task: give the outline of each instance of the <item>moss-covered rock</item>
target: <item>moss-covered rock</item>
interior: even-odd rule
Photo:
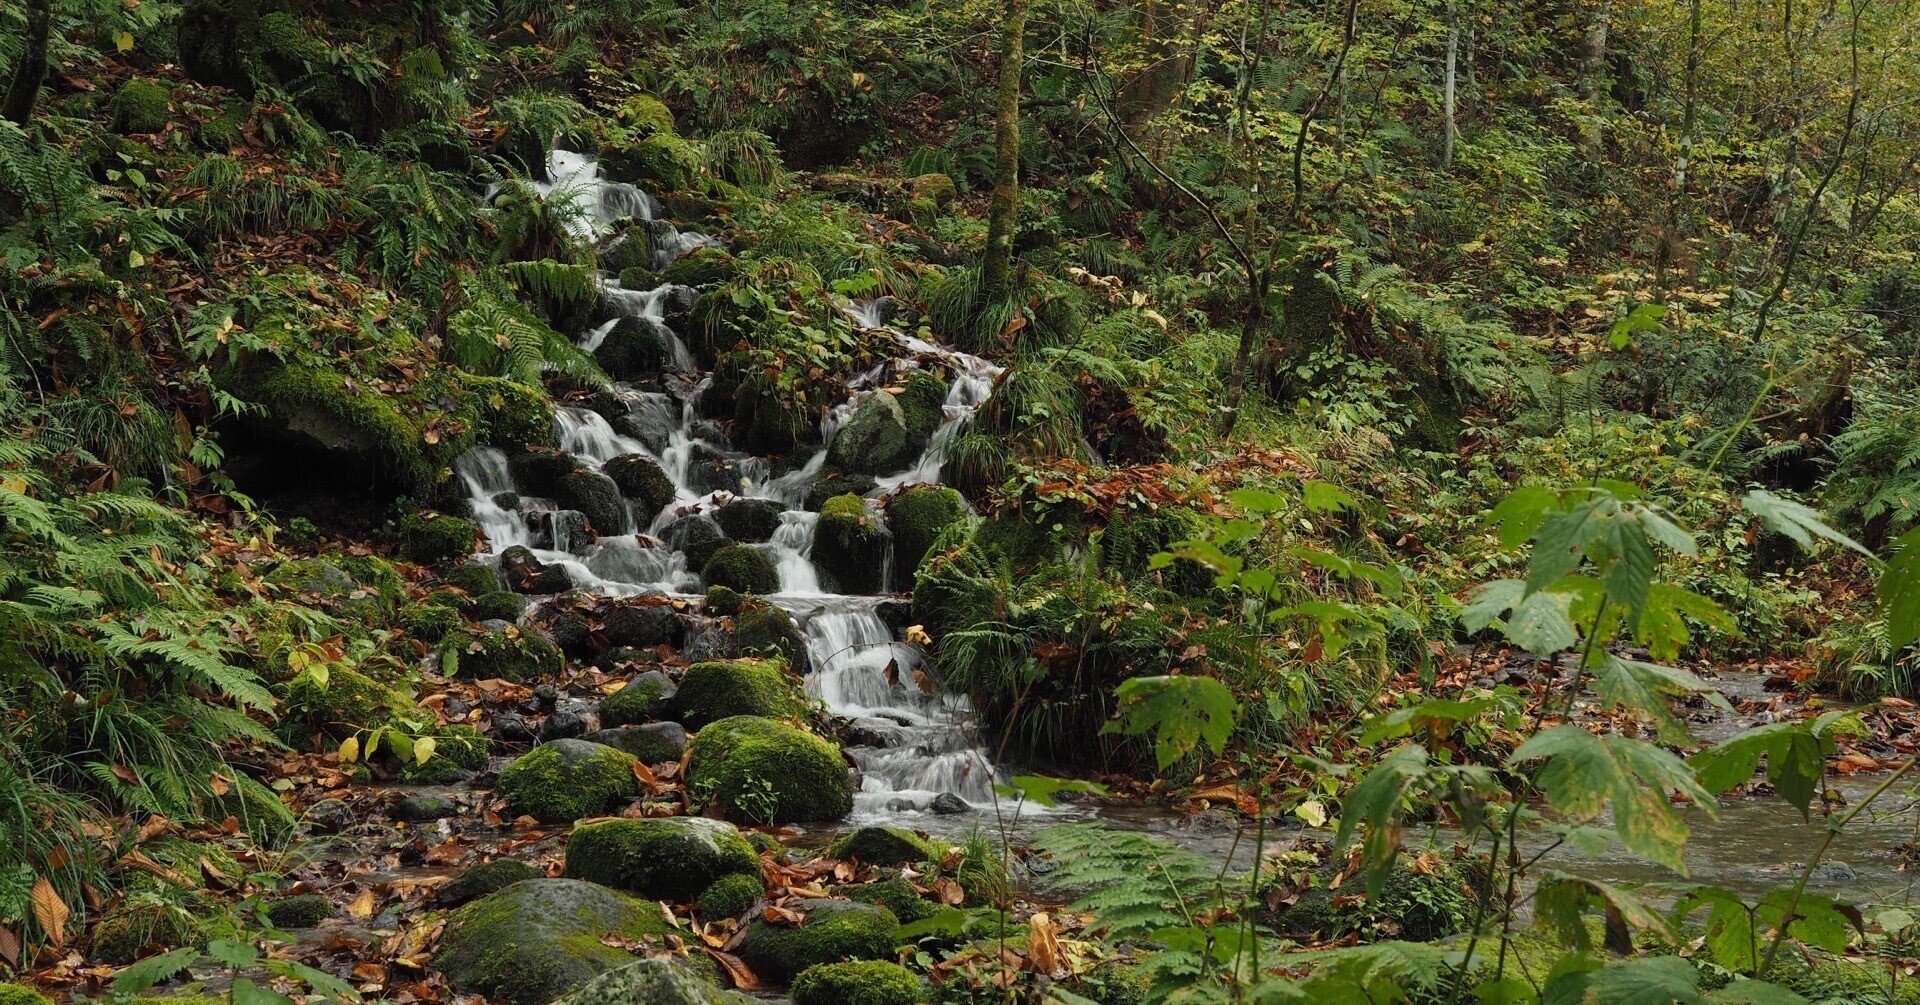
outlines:
[[[618,381],[637,382],[659,375],[671,358],[668,346],[657,329],[642,317],[623,317],[616,321],[593,351],[594,358],[609,376]],[[630,271],[622,271],[623,281]]]
[[[669,108],[656,98],[649,95],[639,94],[624,99],[615,109],[614,116],[621,127],[640,137],[652,136],[658,133],[672,133],[676,131],[674,118]]]
[[[500,377],[490,377],[470,374],[463,379],[475,397],[480,440],[485,443],[503,450],[522,450],[532,445],[548,446],[554,438],[554,420],[553,403],[543,387]]]
[[[609,177],[639,184],[653,191],[669,192],[692,189],[702,172],[702,158],[699,148],[691,142],[671,132],[654,132],[641,138],[631,133],[615,138],[600,150],[600,165]]]
[[[643,454],[632,454],[614,458],[606,462],[602,470],[617,486],[621,494],[633,502],[637,512],[650,516],[674,501],[676,493],[672,480],[653,459]]]
[[[564,1005],[756,1005],[757,1000],[739,992],[719,988],[682,958],[662,956],[641,961],[601,975],[564,1000]]]
[[[899,876],[890,876],[867,884],[834,888],[833,893],[851,900],[880,905],[891,911],[903,924],[921,920],[939,912],[943,908],[921,895],[908,880]]]
[[[294,677],[281,688],[285,717],[289,722],[343,737],[357,730],[381,726],[396,719],[416,716],[420,711],[411,697],[397,688],[377,680],[352,667],[336,665],[326,676],[324,683],[311,673]]]
[[[662,603],[649,604],[636,602],[623,604],[607,612],[603,619],[602,632],[610,645],[634,647],[643,649],[676,644],[681,637],[682,627],[678,617],[670,605]]]
[[[918,1005],[925,1000],[925,988],[919,976],[897,964],[882,959],[815,965],[794,977],[790,990],[794,1005]]]
[[[432,760],[443,760],[465,771],[478,771],[487,768],[491,751],[488,737],[474,726],[463,724],[438,724],[420,732],[416,738],[432,738],[434,745]]]
[[[834,858],[858,860],[864,864],[883,867],[900,866],[939,858],[943,849],[931,841],[903,828],[878,826],[867,826],[841,836],[828,847],[828,854]]]
[[[579,826],[568,837],[564,875],[628,891],[654,899],[688,902],[724,875],[737,874],[759,875],[759,859],[753,848],[732,824],[701,817],[673,817],[669,818],[605,820]]]
[[[526,597],[509,591],[496,590],[474,597],[463,611],[470,620],[477,622],[496,620],[514,623],[518,621],[528,605]]]
[[[709,616],[730,617],[741,611],[745,603],[745,599],[740,593],[726,586],[711,586],[706,591],[705,611]]]
[[[644,763],[653,764],[678,761],[687,748],[688,738],[686,730],[677,722],[654,722],[601,729],[587,734],[583,739],[616,748],[630,754]]]
[[[118,966],[133,963],[151,950],[173,949],[188,943],[194,938],[192,925],[180,909],[166,904],[145,903],[121,908],[109,914],[93,929],[91,957],[95,961]]]
[[[559,481],[553,498],[564,509],[570,509],[583,514],[596,534],[604,536],[620,533],[628,527],[628,513],[619,488],[606,473],[581,468],[570,473]]]
[[[807,915],[800,925],[776,924],[760,918],[750,923],[738,948],[738,956],[760,975],[788,981],[810,967],[851,960],[875,960],[892,958],[897,945],[893,933],[900,923],[890,911],[876,905],[839,900],[809,899],[788,906]]]
[[[657,279],[661,283],[687,286],[696,288],[718,286],[730,282],[739,275],[739,266],[725,250],[715,247],[704,247],[695,249],[677,259],[659,272]]]
[[[451,654],[457,675],[469,679],[499,679],[518,682],[558,673],[563,667],[563,657],[559,649],[539,631],[514,625],[493,629],[475,625],[459,628],[442,641],[442,651]]]
[[[766,891],[764,879],[757,873],[739,872],[720,877],[698,896],[695,904],[697,913],[703,921],[712,922],[728,918],[738,918],[763,897]]]
[[[895,583],[910,584],[922,559],[935,539],[950,526],[965,516],[967,507],[960,493],[952,488],[928,485],[912,487],[893,497],[887,504],[886,516],[893,543]]]
[[[898,399],[906,421],[907,443],[911,455],[910,462],[924,452],[934,433],[945,420],[944,407],[949,388],[946,382],[931,372],[924,370],[914,370],[907,378]]]
[[[30,987],[13,983],[0,983],[0,1005],[54,1005],[53,1000]]]
[[[774,564],[764,551],[747,545],[729,543],[714,552],[701,568],[701,578],[707,586],[724,586],[746,594],[769,594],[779,589],[779,576]]]
[[[677,691],[675,684],[662,672],[655,670],[638,675],[603,701],[600,713],[602,726],[618,726],[650,722],[665,715]]]
[[[530,815],[546,823],[565,823],[604,812],[637,793],[637,781],[632,770],[637,761],[630,755],[610,747],[577,739],[563,739],[541,744],[506,767],[499,775],[498,788],[512,813]]]
[[[577,880],[540,878],[521,881],[463,907],[451,917],[433,964],[458,992],[479,995],[515,1005],[546,1005],[596,976],[637,961],[633,953],[606,943],[662,940],[672,929],[663,918],[660,905]]]
[[[864,500],[857,496],[843,495],[827,501],[820,510],[810,557],[823,578],[823,586],[843,593],[878,594],[885,588],[887,575],[887,553],[890,543],[888,532],[878,517],[868,511]]]
[[[701,569],[720,550],[730,543],[724,532],[713,518],[703,513],[695,513],[675,520],[664,528],[661,535],[664,542],[671,547],[684,553],[689,569]]]
[[[739,448],[754,454],[784,454],[794,450],[814,429],[814,415],[791,392],[784,390],[763,370],[756,367],[741,374],[733,389],[734,405],[734,440]]]
[[[780,718],[804,715],[807,704],[798,682],[789,677],[785,660],[776,658],[702,662],[690,666],[683,675],[672,704],[675,716],[683,725],[694,730],[728,716],[758,716]]]
[[[805,504],[809,510],[820,511],[829,500],[844,495],[864,496],[872,492],[877,486],[877,480],[869,475],[829,470],[823,473],[808,487]]]
[[[424,565],[435,565],[456,560],[473,553],[475,532],[473,525],[459,517],[425,514],[411,514],[401,521],[398,531],[399,553],[403,559]]]
[[[562,451],[538,449],[514,454],[508,458],[508,470],[514,485],[524,494],[552,498],[556,496],[564,479],[578,469],[578,463],[572,455]]]
[[[266,575],[265,581],[321,606],[366,624],[377,624],[391,619],[404,595],[404,585],[390,565],[375,559],[360,557],[339,561],[313,557],[285,560]]]
[[[125,82],[115,94],[109,105],[115,130],[128,134],[143,134],[159,132],[165,128],[170,118],[170,95],[167,88],[155,81],[142,78],[132,78]]]
[[[436,891],[436,902],[447,908],[459,907],[524,880],[544,878],[544,874],[532,866],[518,860],[501,859],[472,866]]]
[[[474,561],[460,564],[440,575],[436,581],[439,585],[459,590],[474,598],[502,590],[502,583],[496,570],[484,562]]]
[[[463,625],[465,620],[457,609],[447,605],[429,603],[409,605],[400,612],[399,624],[411,636],[425,643],[432,644],[441,641],[447,634]]]
[[[852,415],[834,434],[829,447],[827,463],[846,472],[878,476],[902,470],[918,456],[910,443],[907,416],[895,395],[881,391],[867,395],[855,409]]]
[[[690,748],[689,784],[696,790],[710,794],[729,820],[774,824],[802,821],[838,820],[852,809],[852,783],[838,746],[808,731],[775,720],[749,716],[735,716],[711,723],[696,734]]]
[[[804,677],[812,672],[812,662],[806,639],[790,613],[774,604],[761,601],[751,601],[742,604],[734,615],[733,651],[742,655],[780,655],[794,674]]]
[[[301,894],[272,901],[265,906],[266,914],[275,927],[283,929],[313,928],[336,913],[334,905],[322,894]]]
[[[730,539],[746,543],[759,543],[769,541],[781,525],[783,507],[773,500],[744,498],[731,501],[715,510],[714,518]]]

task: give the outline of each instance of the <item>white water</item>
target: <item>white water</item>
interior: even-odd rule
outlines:
[[[875,393],[889,367],[877,367],[850,380],[850,399],[828,411],[819,424],[822,446],[797,468],[776,476],[768,459],[747,456],[710,437],[694,406],[709,384],[682,339],[664,322],[670,287],[629,291],[603,279],[602,304],[618,315],[577,335],[582,347],[592,352],[624,317],[639,317],[654,328],[671,350],[673,370],[665,392],[617,385],[614,396],[628,411],[617,424],[588,408],[560,407],[555,410],[556,438],[561,448],[594,470],[618,457],[640,453],[657,463],[675,486],[675,499],[658,513],[631,512],[630,533],[584,542],[563,541],[551,529],[561,519],[553,502],[520,494],[517,505],[502,505],[517,492],[504,453],[478,447],[456,465],[488,544],[481,556],[493,559],[513,545],[529,547],[541,561],[565,566],[577,589],[612,596],[654,591],[692,597],[703,587],[683,554],[660,539],[674,520],[714,510],[737,497],[773,500],[784,510],[772,538],[761,545],[779,572],[779,592],[767,598],[792,613],[805,634],[814,666],[806,688],[834,713],[857,722],[861,735],[885,742],[846,748],[860,773],[854,820],[888,819],[926,811],[936,797],[949,793],[980,809],[993,803],[994,772],[970,729],[972,711],[963,697],[946,694],[923,673],[919,648],[896,640],[877,611],[884,598],[824,593],[812,557],[817,514],[801,508],[809,487],[822,471],[832,437],[865,395]],[[1001,370],[990,362],[887,329],[875,304],[857,303],[844,308],[862,327],[889,332],[901,345],[907,367],[939,366],[951,381],[942,423],[922,455],[903,470],[879,479],[871,497],[877,501],[907,485],[938,482],[950,446],[989,395]],[[569,229],[582,240],[603,240],[622,219],[654,221],[654,200],[636,187],[604,179],[592,158],[555,150],[550,165],[551,181],[533,186],[544,197],[565,198],[573,211]],[[703,234],[682,234],[663,222],[650,230],[660,267],[694,248],[716,243]],[[728,487],[705,492],[701,466],[726,465]]]

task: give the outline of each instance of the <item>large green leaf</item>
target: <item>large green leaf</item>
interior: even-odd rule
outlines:
[[[1736,979],[1734,983],[1709,993],[1708,1001],[1717,1005],[1811,1005],[1808,999],[1789,989],[1764,981],[1744,979]]]
[[[1163,771],[1203,742],[1217,754],[1223,752],[1238,713],[1238,704],[1230,690],[1217,679],[1207,676],[1154,676],[1128,679],[1115,691],[1119,707],[1114,718],[1102,730],[1132,736],[1152,734],[1156,760]]]
[[[1699,973],[1689,961],[1671,955],[1624,960],[1598,969],[1565,974],[1549,983],[1543,998],[1543,1005],[1703,1005],[1707,1000],[1698,989]]]
[[[1494,705],[1492,699],[1457,700],[1431,699],[1412,706],[1395,710],[1368,720],[1360,739],[1361,744],[1372,745],[1386,739],[1402,738],[1419,729],[1439,725],[1453,725],[1474,720]]]
[[[1490,520],[1498,529],[1500,542],[1503,548],[1515,548],[1529,540],[1551,514],[1561,509],[1561,500],[1558,492],[1543,486],[1521,486],[1508,496],[1492,510]]]
[[[1686,589],[1666,583],[1654,582],[1649,589],[1644,602],[1631,622],[1636,640],[1646,647],[1654,660],[1673,660],[1692,638],[1686,621],[1692,621],[1728,635],[1739,635],[1738,625],[1715,601]]]
[[[1662,739],[1672,743],[1684,743],[1691,739],[1687,730],[1671,713],[1667,705],[1668,696],[1680,694],[1700,694],[1720,708],[1731,711],[1731,707],[1715,687],[1688,671],[1658,664],[1622,658],[1606,652],[1598,652],[1594,661],[1594,690],[1610,706],[1620,706],[1641,713],[1654,722]]]
[[[1811,546],[1815,538],[1825,539],[1856,551],[1870,558],[1874,557],[1871,552],[1858,542],[1827,524],[1817,511],[1803,504],[1765,490],[1753,490],[1741,498],[1742,505],[1757,516],[1771,529],[1787,536],[1804,548]]]
[[[1760,938],[1761,932],[1755,927],[1750,907],[1734,893],[1717,887],[1704,886],[1692,889],[1673,909],[1676,926],[1703,908],[1709,910],[1704,929],[1705,944],[1716,964],[1735,972],[1751,972],[1759,961],[1759,951],[1764,944]]]
[[[1684,874],[1683,852],[1689,829],[1667,796],[1675,791],[1711,813],[1717,807],[1710,793],[1699,785],[1685,763],[1667,751],[1646,742],[1619,735],[1596,736],[1581,727],[1569,724],[1547,729],[1530,738],[1512,753],[1508,763],[1515,766],[1537,759],[1546,759],[1537,776],[1537,782],[1557,812],[1575,820],[1588,820],[1610,810],[1615,833],[1627,849]]]
[[[1832,741],[1804,721],[1763,724],[1692,756],[1688,762],[1701,786],[1717,794],[1750,781],[1763,756],[1767,762],[1767,777],[1778,793],[1807,816],[1825,768],[1825,758]]]
[[[1405,745],[1384,756],[1367,775],[1346,794],[1334,846],[1337,855],[1347,848],[1356,829],[1364,822],[1366,830],[1362,846],[1369,897],[1376,897],[1392,868],[1399,843],[1399,819],[1408,793],[1426,773],[1427,757],[1425,750],[1417,746]]]
[[[1904,648],[1920,638],[1920,527],[1906,533],[1893,544],[1894,551],[1883,569],[1877,585],[1879,613],[1886,626],[1891,644],[1897,649]]]
[[[1627,889],[1582,877],[1551,871],[1542,875],[1536,892],[1536,920],[1539,925],[1554,931],[1565,945],[1583,952],[1590,948],[1590,933],[1583,918],[1590,909],[1598,906],[1603,914],[1609,947],[1630,949],[1633,930],[1651,932],[1664,941],[1671,941],[1675,935],[1668,922]]]

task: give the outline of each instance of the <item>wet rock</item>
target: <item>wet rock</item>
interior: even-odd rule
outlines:
[[[636,676],[620,689],[607,697],[601,705],[600,716],[603,724],[609,727],[642,723],[661,717],[678,691],[674,682],[659,670],[651,670]]]
[[[933,813],[941,815],[955,815],[967,813],[971,808],[969,804],[956,794],[949,792],[943,792],[934,798],[929,807]]]
[[[492,736],[501,741],[509,743],[529,743],[536,739],[537,733],[534,727],[519,712],[505,712],[494,716],[492,720]]]
[[[957,490],[940,486],[915,486],[893,497],[887,504],[886,519],[893,541],[895,583],[911,584],[915,572],[935,539],[950,526],[963,518],[967,511],[966,504]]]
[[[1835,860],[1827,860],[1817,864],[1810,873],[1810,879],[1825,882],[1856,882],[1859,877],[1854,868],[1847,863]]]
[[[697,494],[704,495],[719,491],[738,493],[744,490],[745,477],[738,460],[703,442],[695,441],[689,448],[689,457],[686,477],[690,488]]]
[[[515,1005],[545,1005],[599,975],[637,961],[634,954],[606,943],[662,939],[671,931],[658,904],[634,898],[597,885],[576,880],[537,878],[517,882],[462,908],[451,919],[433,963],[455,990]]]
[[[543,743],[555,740],[581,737],[590,731],[591,726],[586,718],[576,712],[561,710],[552,714],[542,723],[538,732],[538,740]]]
[[[543,595],[557,594],[572,588],[571,576],[563,566],[545,564],[528,548],[516,545],[502,552],[499,562],[499,573],[510,589],[522,594]]]
[[[333,904],[323,895],[308,893],[270,901],[265,908],[268,917],[275,927],[283,929],[302,929],[313,928],[337,913]]]
[[[716,620],[709,622],[692,637],[684,649],[683,656],[690,661],[699,661],[729,657],[734,654],[733,631],[728,623]]]
[[[520,453],[509,458],[508,470],[519,493],[545,498],[557,498],[560,484],[565,477],[577,469],[578,465],[572,455],[563,452],[539,450]]]
[[[769,541],[780,526],[782,509],[779,503],[764,499],[734,499],[718,509],[713,516],[727,536],[737,541],[755,543]]]
[[[696,730],[707,724],[729,716],[761,716],[776,719],[805,715],[807,704],[799,683],[788,675],[786,662],[778,657],[695,663],[687,668],[670,703],[677,720]]]
[[[776,567],[765,551],[748,545],[730,543],[717,550],[700,568],[701,580],[709,587],[717,585],[727,587],[741,593],[753,595],[775,593],[781,584]]]
[[[805,500],[806,509],[819,511],[829,499],[842,495],[865,496],[876,488],[878,482],[871,476],[829,470],[823,473],[808,488]]]
[[[696,734],[690,746],[688,775],[689,787],[709,792],[725,817],[734,821],[769,824],[840,819],[852,810],[852,779],[838,746],[808,731],[777,720],[735,715],[707,725]]]
[[[337,834],[350,829],[357,824],[357,815],[348,803],[340,799],[324,799],[310,805],[303,817],[311,833],[323,835]]]
[[[580,553],[590,547],[595,540],[586,515],[577,510],[561,509],[529,513],[529,541],[532,546],[546,550]]]
[[[670,547],[685,554],[688,569],[699,569],[718,551],[729,543],[724,531],[712,517],[697,513],[676,519],[662,531],[662,540]]]
[[[436,894],[436,902],[445,908],[458,907],[526,879],[543,878],[544,874],[533,867],[517,860],[503,859],[473,866],[454,879],[440,887]]]
[[[627,603],[608,612],[603,621],[602,631],[609,644],[645,649],[663,645],[676,645],[681,637],[682,626],[674,610],[666,604]]]
[[[615,748],[630,754],[644,763],[654,764],[678,760],[685,751],[688,741],[687,731],[680,723],[668,721],[622,726],[599,730],[586,734],[583,739]]]
[[[553,684],[541,684],[534,689],[533,693],[538,709],[544,712],[551,712],[556,708],[561,697],[561,691]]]
[[[448,634],[442,642],[442,652],[451,655],[457,675],[470,680],[496,679],[522,681],[557,673],[563,668],[564,659],[559,649],[539,631],[488,621],[478,626],[467,626]]]
[[[674,501],[676,491],[671,479],[653,459],[641,454],[628,454],[608,460],[602,469],[624,496],[633,501],[636,511],[649,517]]]
[[[731,649],[731,654],[744,656],[777,653],[786,659],[788,666],[795,674],[804,677],[812,673],[813,666],[806,639],[790,613],[774,604],[755,600],[746,602],[735,615]]]
[[[829,845],[828,856],[840,859],[856,859],[865,864],[882,867],[900,866],[936,858],[944,851],[940,846],[903,828],[893,827],[867,826],[844,835]]]
[[[603,536],[621,533],[628,525],[628,515],[619,487],[604,473],[580,468],[561,479],[554,498],[564,508],[576,510],[585,515],[592,530]]]
[[[864,499],[850,495],[843,495],[830,500],[823,506],[817,523],[811,557],[825,587],[852,594],[878,594],[884,589],[887,576],[886,556],[891,541],[884,525],[866,509]]]
[[[885,719],[870,716],[857,718],[848,722],[842,732],[843,741],[848,745],[881,748],[892,746],[899,730],[894,723]]]
[[[618,381],[633,382],[659,374],[670,357],[668,348],[660,333],[648,319],[636,316],[626,316],[615,321],[593,353],[595,359],[610,377]]]
[[[760,863],[754,848],[731,823],[700,817],[676,817],[653,819],[619,819],[580,825],[567,837],[565,875],[657,899],[680,902],[689,901],[721,877],[732,874],[759,875]]]
[[[911,601],[890,599],[879,602],[875,607],[875,614],[888,629],[897,637],[903,636],[907,628],[915,623]],[[896,585],[905,588],[912,587],[912,578],[910,576],[903,580],[896,579]]]
[[[396,805],[392,813],[394,819],[414,823],[430,822],[458,815],[458,806],[452,799],[444,795],[416,794],[406,798]]]
[[[851,416],[835,433],[829,446],[827,463],[846,472],[878,476],[901,470],[908,466],[917,456],[909,441],[908,418],[896,396],[883,391],[870,394],[861,401]]]
[[[569,611],[556,616],[547,626],[547,630],[563,653],[577,661],[587,661],[605,649],[606,645],[596,637],[593,627],[586,617],[576,612]]]

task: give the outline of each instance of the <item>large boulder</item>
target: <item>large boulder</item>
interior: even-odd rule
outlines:
[[[665,715],[677,689],[673,681],[659,670],[651,670],[638,675],[603,701],[600,714],[602,724],[609,727],[649,722]]]
[[[894,578],[895,584],[911,584],[918,566],[933,542],[943,531],[966,516],[967,506],[959,492],[947,486],[914,486],[893,497],[887,504],[886,517],[893,544]]]
[[[564,1000],[564,1005],[757,1005],[757,1000],[742,993],[717,987],[684,962],[674,957],[661,956],[641,961],[598,975]]]
[[[510,813],[530,815],[546,823],[566,823],[603,813],[637,793],[638,785],[632,769],[639,762],[631,755],[611,747],[578,739],[561,739],[539,745],[500,771],[497,790],[505,797]]]
[[[610,645],[644,648],[676,644],[682,635],[682,626],[673,608],[666,604],[650,604],[631,602],[612,609],[603,618],[602,633]]]
[[[688,728],[695,729],[728,716],[759,716],[778,718],[804,715],[807,705],[800,686],[788,676],[785,660],[775,658],[702,662],[690,666],[683,675],[672,703],[677,719]]]
[[[670,359],[668,348],[660,333],[645,317],[629,316],[616,320],[593,352],[595,360],[610,377],[619,381],[636,382],[658,375]]]
[[[840,819],[852,810],[853,792],[850,774],[838,746],[812,733],[776,720],[750,716],[734,716],[711,723],[696,734],[690,748],[688,778],[691,788],[709,792],[727,820],[766,824]]]
[[[411,514],[400,522],[398,529],[399,554],[407,560],[424,565],[438,565],[453,561],[473,553],[475,529],[471,523],[458,517],[428,514]]]
[[[670,478],[653,459],[643,454],[628,454],[607,461],[602,470],[614,483],[622,494],[633,501],[636,511],[649,519],[676,498],[676,490]]]
[[[804,677],[812,672],[812,662],[805,637],[787,611],[773,604],[762,601],[744,602],[733,617],[732,651],[738,655],[764,655],[776,653],[784,657],[793,672]]]
[[[603,536],[618,534],[626,530],[629,522],[626,506],[620,489],[608,475],[598,471],[579,469],[560,479],[554,499],[564,508],[577,511],[584,515],[594,532]]]
[[[578,463],[570,454],[549,450],[531,450],[511,456],[508,461],[508,471],[514,485],[520,493],[545,498],[556,498],[563,479],[578,468]]]
[[[869,866],[892,867],[917,863],[940,857],[944,849],[927,839],[900,827],[867,826],[841,836],[829,846],[828,853],[832,858],[855,859]]]
[[[702,569],[712,556],[730,543],[724,531],[712,517],[701,513],[695,513],[680,518],[667,525],[662,532],[662,539],[666,545],[685,554],[688,569]]]
[[[605,728],[586,734],[582,739],[612,747],[630,754],[643,763],[677,762],[685,752],[688,742],[688,734],[680,723],[667,721]]]
[[[732,500],[716,510],[714,517],[727,536],[733,540],[749,543],[760,543],[771,539],[781,524],[782,506],[773,500],[744,498]]]
[[[764,551],[748,545],[729,543],[716,550],[701,567],[700,574],[703,583],[708,586],[724,586],[744,594],[768,594],[777,592],[780,582],[776,566]]]
[[[877,905],[830,899],[810,899],[787,905],[788,909],[806,914],[800,925],[773,922],[760,917],[749,924],[736,952],[758,975],[787,982],[810,967],[852,960],[881,960],[893,957],[897,944],[894,932],[900,922],[890,911]]]
[[[886,585],[889,536],[883,523],[867,509],[863,499],[851,494],[827,500],[818,517],[810,559],[822,577],[824,587],[847,594],[878,594]]]
[[[944,407],[949,386],[936,375],[924,370],[915,370],[907,379],[898,398],[906,421],[907,447],[910,452],[909,463],[923,454],[934,434],[946,419]]]
[[[460,909],[450,919],[433,963],[455,990],[515,1005],[545,1005],[601,974],[637,961],[635,954],[609,943],[633,944],[653,940],[662,943],[672,930],[657,903],[641,900],[595,884],[568,879],[539,878],[520,881]]]
[[[498,679],[518,682],[558,673],[564,668],[562,652],[539,631],[526,627],[495,623],[494,627],[483,625],[464,626],[451,632],[442,639],[442,652],[449,655],[458,676],[470,679]]]
[[[567,840],[565,875],[640,894],[649,898],[688,903],[721,877],[733,874],[759,875],[759,858],[752,845],[732,824],[702,817],[675,817],[650,819],[615,819],[577,826]]]
[[[828,450],[828,464],[844,471],[878,476],[898,471],[908,466],[918,456],[910,441],[907,417],[897,398],[892,394],[881,391],[868,395],[834,434]]]

